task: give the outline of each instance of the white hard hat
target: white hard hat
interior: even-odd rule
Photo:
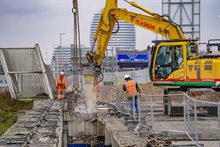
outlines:
[[[129,79],[130,77],[130,75],[126,74],[125,76],[124,74],[124,79]]]
[[[64,75],[64,72],[62,71],[61,70],[60,75]]]

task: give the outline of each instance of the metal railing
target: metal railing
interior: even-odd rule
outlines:
[[[183,97],[184,99],[184,125],[185,131],[187,135],[192,141],[195,144],[200,147],[203,146],[199,143],[205,138],[205,140],[219,141],[219,145],[218,146],[220,147],[220,103],[211,102],[198,100],[194,99],[185,93]],[[206,117],[208,121],[204,121]],[[213,146],[217,146],[216,143],[215,145],[211,145]]]
[[[198,147],[203,146],[201,141],[208,140],[215,141],[215,143],[219,141],[218,147],[220,147],[220,103],[201,101],[195,99],[191,97],[185,93],[180,94],[156,95],[139,94],[137,98],[139,109],[138,116],[135,112],[135,108],[133,107],[132,113],[130,113],[129,102],[126,95],[126,92],[122,90],[122,88],[110,86],[101,86],[100,95],[100,102],[108,105],[112,107],[118,113],[126,115],[132,118],[132,120],[138,122],[138,124],[145,128],[147,128],[154,132],[169,132],[182,134],[188,138],[186,139]],[[181,111],[183,117],[170,117],[166,115],[163,115],[164,107],[163,108],[164,103],[163,100],[164,96],[169,97],[169,107],[174,106],[174,108],[168,111]],[[134,96],[132,100],[134,102]],[[165,122],[169,120],[169,123]],[[216,146],[215,144],[211,146]]]
[[[139,70],[127,71],[117,72],[113,72],[103,73],[104,77],[103,81],[106,82],[114,82],[116,85],[121,84],[124,82],[124,78],[123,78],[125,74],[129,74],[131,77],[131,78],[136,80],[138,84],[139,83],[145,83],[150,81],[149,76],[149,72],[148,70],[150,69],[146,68],[148,69]]]

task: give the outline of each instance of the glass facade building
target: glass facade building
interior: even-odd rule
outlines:
[[[73,45],[68,46],[70,47],[64,47],[60,48],[60,46],[54,48],[54,50],[51,61],[51,68],[54,74],[59,73],[62,69],[64,70],[66,74],[71,74],[73,68],[73,64],[72,55],[73,57],[72,51]],[[90,47],[82,46],[81,45],[82,55],[82,63],[83,63],[87,62],[86,57],[86,52],[90,50]],[[80,55],[77,56],[80,57]],[[61,56],[62,53],[62,58]]]

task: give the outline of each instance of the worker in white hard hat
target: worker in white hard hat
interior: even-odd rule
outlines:
[[[126,74],[124,77],[125,83],[123,85],[123,90],[126,91],[127,97],[129,104],[130,109],[130,113],[133,114],[133,107],[135,104],[135,108],[137,115],[139,111],[138,100],[137,102],[138,91],[140,94],[140,92],[137,82],[135,80],[131,79],[130,75]],[[134,105],[133,102],[133,97],[134,99]]]
[[[57,77],[56,82],[56,88],[58,92],[57,96],[57,100],[63,100],[64,98],[64,91],[66,88],[66,80],[64,76],[64,72],[62,71],[61,71],[59,76]]]

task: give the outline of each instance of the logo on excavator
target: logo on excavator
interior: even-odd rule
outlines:
[[[135,23],[141,26],[146,27],[152,30],[155,30],[155,26],[151,24],[150,24],[147,22],[137,19],[136,18],[136,16],[132,16],[130,17],[131,23]],[[134,21],[135,18],[137,20]]]
[[[131,24],[133,22],[136,17],[137,16],[131,16],[130,18],[131,20]]]
[[[188,65],[188,67],[191,73],[193,66],[194,65]]]

